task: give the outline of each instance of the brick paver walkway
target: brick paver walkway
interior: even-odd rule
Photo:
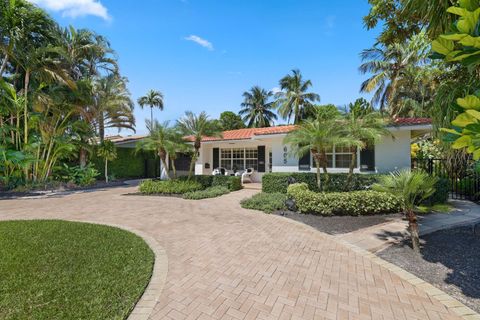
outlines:
[[[129,187],[41,199],[5,200],[0,202],[0,219],[21,219],[28,218],[69,219],[104,222],[127,226],[141,231],[156,239],[167,251],[169,267],[165,286],[151,319],[423,319],[461,319],[439,302],[425,293],[369,259],[340,244],[334,239],[308,227],[283,218],[241,209],[238,201],[258,191],[244,190],[218,198],[199,201],[187,201],[175,198],[131,196],[122,195],[136,190]]]

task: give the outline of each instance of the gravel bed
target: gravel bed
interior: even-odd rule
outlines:
[[[361,229],[388,222],[393,220],[403,218],[402,214],[377,215],[367,216],[336,216],[328,217],[306,214],[302,214],[290,211],[281,211],[274,213],[290,219],[304,223],[320,231],[331,235],[349,233]]]
[[[420,255],[416,255],[411,248],[409,242],[394,245],[378,253],[378,256],[404,269],[437,287],[476,311],[480,313],[480,229],[477,225],[477,231],[475,235],[471,226],[438,231],[422,237],[422,249]]]

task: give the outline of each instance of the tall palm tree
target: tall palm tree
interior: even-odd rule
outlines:
[[[336,145],[349,145],[353,146],[359,144],[357,140],[349,137],[342,133],[341,124],[338,119],[327,116],[328,114],[320,111],[315,119],[307,119],[300,124],[297,129],[289,133],[284,139],[284,143],[292,146],[292,152],[300,158],[311,151],[316,167],[317,189],[322,190],[321,176],[320,169],[322,168],[325,175],[325,185],[328,185],[329,176],[327,170],[327,149],[331,148]]]
[[[190,137],[193,142],[194,152],[192,156],[189,172],[189,178],[193,177],[192,176],[195,163],[198,157],[201,146],[202,139],[205,137],[221,137],[222,135],[221,130],[216,122],[211,120],[205,112],[201,112],[199,115],[195,115],[192,111],[187,111],[184,117],[180,118],[177,122],[177,126],[182,134]]]
[[[238,112],[243,117],[243,121],[246,122],[248,127],[270,127],[273,123],[273,121],[277,119],[277,115],[272,111],[275,107],[274,102],[270,101],[273,95],[272,91],[267,91],[263,89],[258,86],[254,86],[248,91],[243,93],[244,100],[241,105],[242,109]]]
[[[137,150],[143,149],[144,150],[151,150],[156,152],[162,162],[162,166],[166,175],[168,179],[170,178],[168,170],[167,158],[168,150],[171,150],[176,142],[175,135],[175,129],[169,125],[169,122],[159,123],[158,121],[150,122],[148,119],[146,122],[147,129],[149,130],[149,135],[137,144]]]
[[[304,80],[301,73],[298,69],[294,69],[291,74],[287,75],[280,80],[280,87],[282,91],[277,94],[277,104],[279,108],[279,115],[290,122],[291,117],[294,116],[294,124],[298,124],[305,118],[305,114],[308,108],[312,106],[315,102],[320,101],[320,97],[317,93],[307,92],[312,85],[311,80]]]
[[[174,129],[172,132],[170,139],[172,143],[168,144],[166,148],[170,162],[173,173],[173,179],[177,179],[177,172],[176,168],[175,161],[178,157],[178,154],[182,153],[186,153],[190,154],[192,150],[192,145],[188,144],[184,137],[179,131]]]
[[[108,161],[111,161],[117,158],[117,153],[115,145],[112,141],[106,140],[108,141],[103,141],[99,146],[97,151],[99,156],[105,160],[104,167],[105,182],[107,183],[109,182],[108,173]]]
[[[386,46],[377,45],[370,49],[363,50],[360,56],[363,62],[359,68],[360,72],[364,74],[371,74],[371,77],[364,81],[361,85],[360,91],[364,93],[369,93],[374,92],[372,100],[372,105],[379,105],[380,110],[385,110],[391,103],[395,98],[403,81],[410,81],[406,72],[408,68],[422,66],[427,60],[429,47],[429,43],[423,32],[413,37],[407,43],[397,43]]]
[[[153,123],[153,109],[154,107],[158,108],[161,110],[165,109],[164,108],[163,95],[160,91],[150,90],[146,95],[139,98],[138,103],[143,109],[145,106],[149,106],[151,110],[151,118],[150,122]]]
[[[401,199],[403,209],[409,222],[409,229],[412,241],[412,246],[415,252],[420,253],[420,248],[419,233],[418,228],[417,217],[414,210],[415,206],[432,195],[435,191],[435,185],[438,179],[422,171],[417,171],[403,170],[389,175],[385,175],[381,177],[379,183],[374,185],[373,188],[378,191],[391,193],[397,196]]]
[[[352,148],[352,151],[348,177],[347,181],[347,185],[350,185],[357,159],[358,150],[363,150],[369,145],[374,145],[381,140],[383,136],[391,135],[390,131],[385,128],[385,123],[381,115],[377,112],[370,112],[353,107],[345,116],[341,123],[342,127],[342,134],[350,140],[345,146]]]

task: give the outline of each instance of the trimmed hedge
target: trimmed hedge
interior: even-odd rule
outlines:
[[[117,158],[108,162],[108,174],[116,177],[117,178],[134,178],[153,177],[157,176],[155,170],[155,166],[148,166],[149,172],[145,172],[145,159],[153,159],[149,162],[154,163],[159,159],[155,160],[155,155],[151,152],[144,152],[146,151],[137,152],[132,148],[117,148]],[[97,154],[96,148],[91,154],[90,161],[100,173],[99,178],[104,178],[104,159],[100,158]]]
[[[262,192],[254,195],[250,198],[244,199],[240,203],[242,207],[246,209],[250,209],[262,211],[266,213],[273,213],[273,212],[286,209],[285,203],[287,199],[287,195],[283,193],[266,193]]]
[[[211,187],[204,190],[202,190],[190,192],[185,193],[183,196],[184,199],[197,200],[216,197],[227,194],[231,191],[227,187],[223,186],[214,186],[216,187]]]
[[[299,212],[314,214],[325,216],[342,215],[356,216],[395,213],[401,212],[401,203],[398,198],[390,194],[374,191],[367,190],[363,191],[320,193],[309,190],[308,185],[304,183],[293,184],[288,187],[287,195],[294,200]]]
[[[204,189],[211,187],[222,186],[227,187],[231,191],[237,191],[242,189],[241,181],[241,177],[233,176],[227,176],[215,175],[217,176],[209,175],[194,175],[191,179],[191,181],[195,181],[201,184]],[[178,180],[187,181],[189,180],[187,176],[183,176],[178,178]]]
[[[165,181],[157,180],[145,180],[140,184],[139,189],[141,193],[146,194],[184,194],[188,192],[192,192],[204,189],[200,183],[193,181],[166,180]]]
[[[262,182],[262,191],[268,193],[287,193],[288,184],[289,178],[293,178],[296,183],[306,183],[311,191],[319,191],[317,186],[316,175],[315,173],[307,173],[295,172],[293,173],[270,173],[263,175]],[[322,174],[321,178],[326,192],[341,192],[361,190],[369,189],[374,183],[378,182],[380,175],[378,174],[354,174],[350,186],[347,186],[347,182],[348,174],[344,173],[331,173],[329,176],[329,182],[327,186],[324,185],[325,181],[325,175]]]

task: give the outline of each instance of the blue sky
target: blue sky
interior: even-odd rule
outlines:
[[[270,90],[278,86],[278,80],[294,68],[299,68],[305,77],[313,81],[313,90],[321,95],[321,104],[332,103],[341,106],[360,97],[359,90],[360,84],[365,77],[357,72],[360,61],[358,53],[374,44],[377,31],[365,31],[361,18],[369,11],[367,0],[326,1],[320,0],[135,0],[31,0],[45,8],[62,25],[72,25],[78,28],[86,27],[108,37],[119,58],[121,73],[130,79],[129,87],[134,101],[150,89],[160,90],[165,96],[165,110],[153,113],[159,121],[178,119],[187,109],[198,113],[204,110],[214,118],[226,110],[239,111],[243,92],[256,84]],[[150,117],[149,109],[142,110],[136,105],[137,133],[145,133],[144,119]],[[132,133],[127,131],[121,131],[123,135]]]

